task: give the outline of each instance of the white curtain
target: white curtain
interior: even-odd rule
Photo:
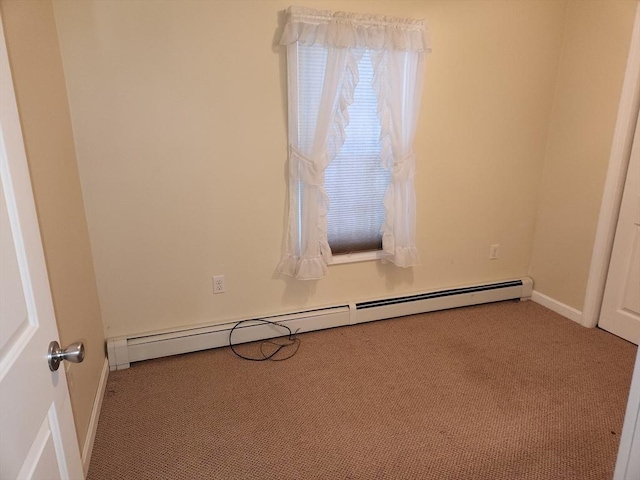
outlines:
[[[383,251],[386,259],[401,267],[413,266],[419,264],[415,241],[416,212],[414,183],[415,169],[415,155],[413,151],[413,145],[420,106],[424,67],[424,52],[383,50],[370,52],[374,71],[374,86],[378,99],[378,113],[381,123],[382,163],[391,173],[391,180],[385,198],[385,221],[382,228]]]
[[[370,51],[374,70],[374,81],[379,103],[379,114],[382,126],[383,165],[391,171],[392,178],[385,200],[386,219],[383,228],[383,248],[389,260],[400,266],[417,265],[415,242],[415,194],[413,186],[415,163],[412,147],[422,86],[424,55],[429,49],[423,21],[337,12],[318,11],[302,7],[290,7],[284,32],[280,43],[287,46],[288,75],[289,155],[289,220],[284,255],[277,270],[300,279],[318,279],[324,276],[332,257],[326,234],[326,218],[328,200],[324,187],[324,170],[340,150],[345,138],[344,130],[348,122],[348,107],[353,101],[353,93],[358,80],[358,62],[365,49]],[[304,105],[304,113],[297,102],[299,46],[325,48],[326,52],[322,93],[316,105]],[[315,115],[311,127],[299,132],[298,114]]]
[[[339,151],[344,141],[344,128],[348,122],[348,107],[353,101],[353,93],[357,80],[357,51],[329,46],[327,50],[322,93],[318,105],[304,105],[308,112],[317,115],[315,122],[307,122],[316,127],[302,132],[298,131],[298,115],[300,110],[297,95],[289,95],[289,160],[290,178],[289,193],[290,197],[289,228],[286,251],[280,264],[279,271],[300,279],[318,279],[326,274],[326,265],[333,260],[326,233],[326,215],[328,207],[328,199],[324,187],[324,173],[327,166]],[[297,43],[288,45],[288,65],[297,63]],[[289,85],[297,85],[297,71],[289,68]]]

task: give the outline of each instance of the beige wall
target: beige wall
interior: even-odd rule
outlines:
[[[82,364],[72,365],[69,372],[69,386],[80,446],[84,445],[92,407],[104,361],[104,339],[88,234],[83,206],[64,78],[51,2],[47,1],[2,1],[0,6],[26,149],[61,342],[66,344],[79,340],[85,342],[86,358]]]
[[[286,190],[286,67],[283,49],[274,45],[288,0],[185,2],[54,1],[54,6],[64,64],[106,337],[206,322],[216,322],[444,287],[516,277],[528,274],[538,194],[564,23],[565,2],[441,1],[320,1],[298,2],[314,8],[377,13],[428,19],[433,42],[415,148],[417,153],[418,244],[422,266],[407,270],[374,262],[331,266],[327,278],[316,282],[303,282],[275,275],[281,251]],[[211,275],[226,274],[228,293],[213,296]],[[490,244],[501,244],[500,260],[488,260]]]
[[[191,2],[158,2],[54,1],[2,1],[1,6],[61,338],[65,344],[80,338],[88,348],[85,363],[71,367],[71,392],[79,439],[83,444],[104,356],[102,329],[58,42],[63,56],[79,164],[106,335],[113,336],[203,322],[215,322],[456,285],[516,277],[532,272],[538,290],[577,308],[581,306],[633,16],[635,2],[367,1],[297,1],[310,7],[428,18],[433,41],[417,138],[418,244],[423,264],[408,271],[374,263],[332,266],[325,280],[303,283],[274,274],[281,250],[286,192],[285,172],[286,142],[285,63],[282,49],[274,45],[288,0]],[[212,274],[227,276],[227,294],[211,295]],[[501,259],[488,261],[489,245],[501,244]]]
[[[536,290],[581,311],[583,304],[603,189],[609,157],[637,2],[625,1],[591,2],[576,1],[568,4],[561,58],[549,131],[548,145],[540,189],[530,272],[535,281]]]

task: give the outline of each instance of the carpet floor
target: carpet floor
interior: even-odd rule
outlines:
[[[259,363],[242,360],[224,348],[137,363],[127,370],[110,372],[87,480],[126,479],[457,479],[545,479],[607,480],[612,478],[637,346],[599,329],[586,329],[532,302],[503,302],[399,318],[304,334],[297,354],[285,361]],[[243,345],[244,351],[255,353],[256,345]]]

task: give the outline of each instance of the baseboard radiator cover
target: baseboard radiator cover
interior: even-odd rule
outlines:
[[[355,324],[447,309],[515,299],[527,300],[532,296],[533,282],[528,276],[519,279],[433,291],[418,294],[360,302],[274,316],[249,319],[235,330],[233,336],[233,343],[244,343],[283,336],[283,329],[260,321],[264,319],[280,323],[299,333]],[[195,326],[123,337],[111,338],[107,340],[107,351],[110,371],[128,368],[131,363],[155,358],[204,350],[228,345],[230,331],[237,324],[237,320],[224,324]]]

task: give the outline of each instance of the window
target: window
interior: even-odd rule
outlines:
[[[417,264],[415,241],[415,193],[413,187],[415,163],[412,147],[422,84],[424,57],[428,50],[423,22],[375,16],[324,12],[291,6],[281,43],[287,45],[289,122],[289,222],[284,255],[278,271],[303,279],[318,279],[324,275],[335,254],[382,249],[385,259],[404,267]]]
[[[390,174],[381,164],[380,122],[377,112],[377,99],[373,87],[373,70],[369,53],[365,51],[357,65],[358,71],[358,81],[353,92],[353,102],[348,107],[349,122],[346,126],[344,143],[324,172],[324,187],[329,203],[326,219],[327,223],[327,239],[333,255],[339,254],[382,249],[382,229],[384,218],[384,197],[389,184]],[[305,150],[310,150],[314,139],[315,121],[323,84],[326,49],[312,46],[297,48],[298,82],[298,143]]]
[[[373,70],[369,53],[365,51],[358,65],[359,80],[354,91],[354,102],[348,107],[349,123],[345,130],[345,141],[340,151],[325,170],[325,189],[329,198],[329,209],[327,213],[327,235],[332,254],[338,254],[374,250],[382,250],[382,229],[384,218],[384,197],[390,181],[390,172],[382,166],[381,160],[380,123],[377,113],[377,100],[373,87]]]

